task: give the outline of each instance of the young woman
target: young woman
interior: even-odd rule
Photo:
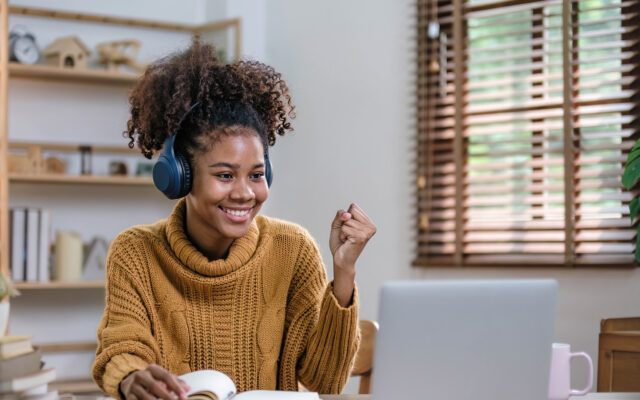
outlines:
[[[257,214],[268,197],[270,167],[267,147],[292,127],[293,108],[288,87],[274,69],[258,62],[219,63],[214,48],[195,39],[188,50],[153,63],[138,83],[130,96],[131,114],[127,129],[131,148],[136,141],[146,158],[159,150],[169,154],[172,149],[184,159],[183,184],[173,197],[181,197],[168,219],[149,226],[136,226],[120,234],[112,243],[107,263],[106,309],[98,329],[98,347],[92,375],[97,383],[110,396],[135,400],[184,398],[187,387],[175,376],[199,369],[217,369],[231,376],[240,391],[255,389],[298,390],[298,381],[314,392],[339,393],[347,380],[358,345],[358,299],[354,281],[356,260],[377,228],[356,204],[337,212],[331,224],[330,241],[335,279],[328,283],[318,248],[307,231],[294,224]]]

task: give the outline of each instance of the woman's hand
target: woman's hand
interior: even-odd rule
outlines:
[[[190,389],[185,383],[162,367],[156,364],[151,364],[144,370],[140,370],[130,373],[120,384],[120,390],[125,400],[151,400],[162,399],[167,400],[186,399],[186,394]]]
[[[376,232],[376,227],[362,209],[355,204],[351,204],[348,211],[340,210],[337,213],[332,223],[330,237],[330,247],[333,257],[334,279],[334,286],[333,291],[340,305],[344,307],[348,306],[351,302],[354,288],[355,270],[355,263],[368,241]]]

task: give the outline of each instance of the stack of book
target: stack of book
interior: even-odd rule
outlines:
[[[28,208],[11,208],[10,213],[10,228],[11,234],[10,259],[12,278],[14,282],[46,282],[50,280],[51,230],[51,215],[48,209]]]
[[[41,353],[39,349],[32,346],[30,336],[9,335],[0,337],[0,400],[58,400],[58,391],[48,391],[48,383],[54,380],[56,375],[54,368],[42,368]]]

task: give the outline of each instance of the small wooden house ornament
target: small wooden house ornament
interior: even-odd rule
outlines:
[[[85,254],[82,279],[86,281],[99,281],[105,279],[106,262],[109,244],[108,244],[107,240],[101,237],[95,237],[88,247],[88,251],[85,252]]]
[[[66,37],[58,38],[45,49],[43,53],[47,64],[57,66],[61,68],[86,68],[87,64],[87,59],[90,54],[90,52],[86,45],[76,36],[68,36]]]

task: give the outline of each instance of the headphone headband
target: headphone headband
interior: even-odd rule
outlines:
[[[182,117],[178,122],[178,126],[180,127],[182,123],[186,118],[192,111],[195,107],[197,107],[200,103],[201,102],[197,101],[191,105],[190,108],[186,111]]]

